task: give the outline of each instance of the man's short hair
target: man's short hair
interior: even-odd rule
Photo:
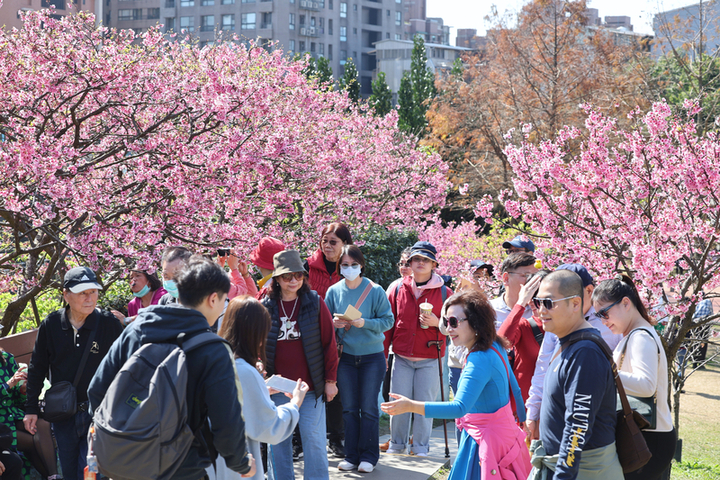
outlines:
[[[213,261],[201,255],[192,255],[183,269],[175,275],[175,279],[179,294],[178,299],[180,304],[187,307],[195,307],[201,304],[205,298],[209,296],[213,293],[217,293],[220,296],[229,292],[230,286],[230,281],[229,277],[222,267]]]
[[[521,267],[534,265],[537,259],[531,254],[522,252],[518,252],[509,255],[503,262],[501,266],[501,273],[513,271]]]
[[[188,248],[180,246],[167,247],[163,252],[161,260],[161,265],[179,260],[186,262],[192,257],[193,253]]]
[[[559,298],[571,297],[577,295],[581,301],[581,309],[584,307],[582,306],[584,294],[583,289],[583,282],[580,276],[576,273],[570,270],[566,270],[555,270],[544,277],[540,284],[555,282],[558,286],[558,292]]]

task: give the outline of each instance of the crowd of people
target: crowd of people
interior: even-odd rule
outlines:
[[[455,419],[458,450],[450,479],[508,478],[605,479],[667,479],[676,438],[668,401],[668,362],[648,312],[630,278],[620,276],[597,283],[585,267],[572,262],[547,271],[535,257],[533,241],[522,235],[502,245],[508,255],[498,268],[472,258],[467,278],[456,282],[456,293],[438,273],[438,252],[431,242],[420,241],[402,251],[398,265],[399,278],[386,289],[365,277],[366,259],[344,223],[333,223],[322,229],[317,249],[306,259],[276,238],[264,237],[248,257],[263,278],[256,282],[247,264],[228,248],[209,258],[180,246],[166,248],[159,262],[162,271],[132,271],[127,278],[133,297],[124,313],[96,308],[101,285],[92,269],[77,266],[64,275],[63,289],[64,307],[48,316],[39,327],[29,368],[21,368],[7,351],[0,356],[0,424],[8,433],[0,460],[2,479],[27,478],[32,467],[45,479],[82,479],[96,468],[105,473],[114,460],[93,449],[99,429],[107,429],[96,414],[109,406],[108,395],[124,395],[119,403],[136,410],[143,402],[136,392],[117,392],[117,380],[148,344],[183,344],[208,331],[219,335],[186,351],[185,415],[176,428],[192,432],[177,461],[161,467],[166,478],[186,480],[247,478],[294,479],[293,461],[301,444],[305,478],[329,478],[328,453],[340,458],[338,470],[372,473],[384,453],[428,457],[433,418]],[[588,333],[610,346],[626,394],[652,405],[650,426],[642,432],[653,457],[642,469],[623,473],[615,446],[617,395],[612,364]],[[442,368],[438,371],[439,358],[449,366],[452,399],[440,398]],[[379,444],[380,410],[390,415],[390,441]],[[55,405],[66,390],[74,395],[67,405]],[[500,291],[486,288],[497,277]]]

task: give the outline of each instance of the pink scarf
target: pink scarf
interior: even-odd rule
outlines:
[[[469,413],[456,421],[459,429],[464,430],[477,442],[482,479],[523,480],[527,478],[531,470],[530,456],[525,441],[525,433],[516,425],[510,402],[494,413]]]

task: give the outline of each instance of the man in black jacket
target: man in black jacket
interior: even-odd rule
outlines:
[[[100,285],[93,271],[86,267],[77,267],[68,271],[64,278],[64,296],[67,306],[50,314],[40,325],[28,372],[27,397],[24,421],[25,430],[34,435],[37,430],[38,416],[40,412],[38,398],[42,390],[44,380],[47,376],[53,384],[63,381],[74,382],[85,351],[89,349],[86,362],[76,387],[77,397],[77,413],[65,421],[53,422],[52,426],[57,442],[60,461],[64,478],[68,480],[82,479],[87,453],[87,433],[91,419],[88,413],[87,388],[95,372],[115,340],[122,333],[122,325],[111,313],[96,309]]]
[[[151,306],[141,311],[136,321],[129,325],[107,355],[90,384],[88,394],[91,412],[99,406],[115,376],[132,354],[146,343],[176,343],[179,334],[184,333],[189,337],[209,329],[223,311],[230,284],[229,276],[216,263],[196,254],[187,263],[174,277],[179,292],[177,304]],[[254,458],[246,450],[244,426],[232,352],[225,344],[217,342],[204,345],[187,353],[188,382],[187,387],[188,425],[195,432],[209,419],[211,438],[205,438],[205,443],[212,446],[224,458],[228,468],[248,477],[255,474]],[[207,448],[196,439],[182,463],[172,478],[176,480],[197,480],[204,477],[206,468],[212,464]]]

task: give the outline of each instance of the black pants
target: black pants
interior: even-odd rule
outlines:
[[[677,437],[675,429],[669,432],[642,432],[648,447],[652,455],[650,461],[643,467],[635,471],[624,474],[625,480],[658,480],[669,477],[662,475],[669,468],[674,455],[677,441]]]
[[[341,394],[338,390],[338,394],[330,402],[326,403],[326,419],[327,435],[330,442],[335,443],[341,443],[344,439],[344,431],[343,410],[341,398]]]
[[[4,466],[5,470],[0,477],[1,480],[22,480],[22,467],[23,463],[19,455],[6,449],[5,451],[0,452],[0,461]]]
[[[382,390],[382,395],[385,402],[389,402],[390,400],[389,394],[390,392],[391,375],[393,362],[394,358],[394,354],[389,354],[387,361],[387,368],[383,383]]]

